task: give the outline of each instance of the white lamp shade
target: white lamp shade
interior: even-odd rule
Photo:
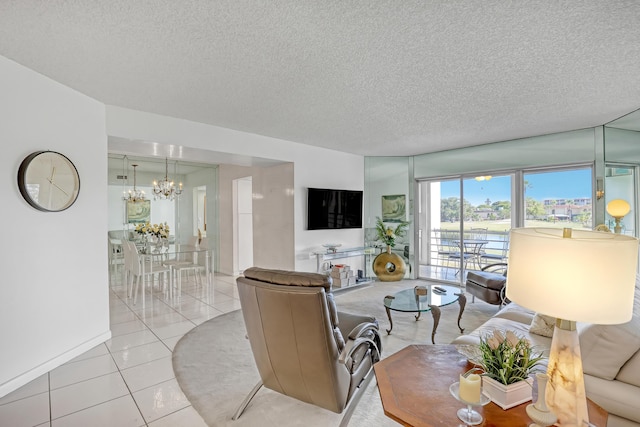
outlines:
[[[563,229],[543,228],[519,228],[511,230],[506,295],[511,301],[537,312],[562,319],[599,324],[615,324],[628,322],[632,316],[638,253],[638,240],[633,237],[618,234],[576,230],[572,230],[572,238],[563,238]]]

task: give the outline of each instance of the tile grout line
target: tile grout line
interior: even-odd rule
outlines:
[[[111,357],[112,357],[120,375],[132,399],[143,419],[147,427],[149,426],[149,421],[145,417],[129,385],[123,375],[122,371],[113,358],[113,354],[109,348],[107,348]],[[132,310],[130,306],[123,301],[128,308],[149,330],[170,352],[171,356],[170,357],[172,360],[173,350],[157,335],[156,335],[142,318],[140,318],[139,314]],[[177,412],[186,408],[185,407],[166,414],[152,422],[155,422]],[[192,321],[184,316],[168,304],[165,304],[175,312],[185,319],[193,324]],[[152,387],[160,383],[156,383],[137,391],[140,391]],[[185,394],[185,399],[190,404],[186,407],[192,407],[192,403],[187,400]],[[116,294],[116,295],[121,301],[123,299]],[[175,372],[173,378],[175,381]],[[198,325],[194,325],[194,327]]]

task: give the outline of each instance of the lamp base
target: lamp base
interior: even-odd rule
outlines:
[[[621,234],[622,229],[621,222],[622,217],[614,217],[615,220],[614,233],[619,234]]]
[[[549,381],[546,391],[545,400],[547,405],[557,417],[560,424],[564,427],[572,426],[583,427],[588,421],[587,403],[584,382],[578,334],[575,326],[575,322],[558,319],[554,332],[551,345],[547,373],[549,377]]]

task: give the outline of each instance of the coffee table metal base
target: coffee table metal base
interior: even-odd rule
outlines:
[[[441,311],[440,306],[432,304],[428,304],[429,310],[423,309],[421,310],[418,305],[415,310],[410,309],[400,310],[394,310],[396,311],[415,312],[415,318],[417,322],[419,320],[423,311],[430,311],[433,319],[433,325],[431,337],[432,343],[435,344],[435,337],[441,315]],[[457,321],[457,325],[461,333],[465,332],[461,325],[461,320],[466,304],[466,296],[463,291],[459,293],[454,293],[459,304],[459,313]],[[389,329],[385,329],[389,335],[393,328],[393,323],[391,313],[393,309],[388,306],[390,305],[385,303],[385,308],[390,325]],[[391,295],[385,297],[385,301],[395,299],[395,296]],[[416,299],[418,296],[416,293]]]

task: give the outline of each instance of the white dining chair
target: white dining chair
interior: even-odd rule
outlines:
[[[151,279],[151,290],[153,290],[154,275],[157,275],[159,284],[161,276],[164,283],[163,288],[165,295],[172,286],[171,269],[162,262],[156,261],[140,256],[137,248],[134,243],[130,243],[131,255],[130,275],[133,281],[131,291],[129,295],[133,294],[133,304],[135,305],[137,301],[138,290],[140,289],[144,299],[144,286],[147,279]],[[142,281],[142,287],[139,286]]]
[[[116,277],[118,271],[118,267],[124,263],[124,257],[122,244],[122,240],[112,237],[108,234],[108,246],[109,274],[110,282],[114,281],[115,275]]]
[[[122,282],[126,287],[127,293],[127,297],[130,298],[131,296],[131,288],[130,283],[132,279],[132,269],[133,255],[132,253],[135,247],[133,243],[127,240],[122,240],[123,257],[123,261]]]
[[[193,274],[195,284],[199,286],[203,285],[202,274],[206,271],[207,253],[203,251],[208,248],[201,247],[197,248],[189,245],[186,245],[193,250],[181,250],[176,253],[176,259],[165,261],[163,264],[171,269],[171,276],[173,285],[171,289],[176,291],[179,298],[182,293],[182,278],[184,272],[189,279],[189,273]]]

